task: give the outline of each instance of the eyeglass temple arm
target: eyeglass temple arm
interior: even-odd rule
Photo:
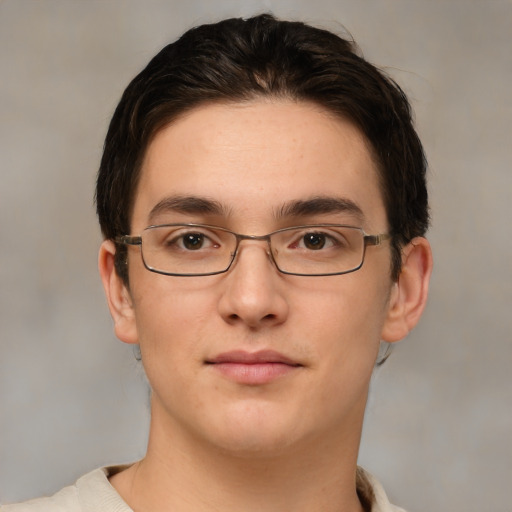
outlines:
[[[365,235],[364,239],[366,245],[376,246],[381,244],[382,242],[391,238],[391,235],[387,234],[380,234],[376,235]]]
[[[115,239],[116,243],[122,244],[133,245],[142,245],[142,237],[140,236],[133,236],[126,235],[122,236],[117,236]]]

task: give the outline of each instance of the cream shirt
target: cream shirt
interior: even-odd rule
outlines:
[[[113,466],[95,470],[78,479],[74,485],[66,487],[52,496],[34,499],[23,503],[0,506],[0,512],[133,512],[109,482],[108,477],[121,470],[120,466]],[[371,512],[406,512],[402,509],[391,505],[380,483],[368,473],[360,470],[372,488],[374,496]]]

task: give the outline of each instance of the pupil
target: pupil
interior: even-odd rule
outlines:
[[[308,233],[303,238],[305,246],[309,249],[315,250],[322,249],[325,244],[325,235],[320,234],[316,233]]]
[[[201,248],[205,236],[199,233],[192,233],[185,236],[183,241],[184,245],[187,249],[194,250]]]

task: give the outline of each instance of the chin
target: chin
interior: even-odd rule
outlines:
[[[301,439],[308,436],[307,428],[302,422],[303,418],[280,408],[281,410],[261,404],[246,404],[241,408],[237,407],[228,411],[223,415],[217,415],[214,422],[210,423],[207,434],[211,442],[224,451],[240,457],[263,458],[270,456],[275,456],[286,451],[292,446],[300,443]]]
[[[211,439],[216,446],[225,453],[240,458],[261,459],[278,456],[288,450],[294,443],[287,432],[254,431],[252,428],[250,431],[239,430],[236,432],[224,432],[221,438]],[[231,434],[229,437],[225,434]]]

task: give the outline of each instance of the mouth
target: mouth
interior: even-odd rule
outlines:
[[[269,350],[252,353],[244,351],[233,351],[220,354],[211,359],[206,360],[205,364],[211,367],[214,371],[218,372],[224,377],[240,384],[251,385],[260,385],[269,383],[277,379],[294,373],[303,366],[299,363],[275,351]]]

